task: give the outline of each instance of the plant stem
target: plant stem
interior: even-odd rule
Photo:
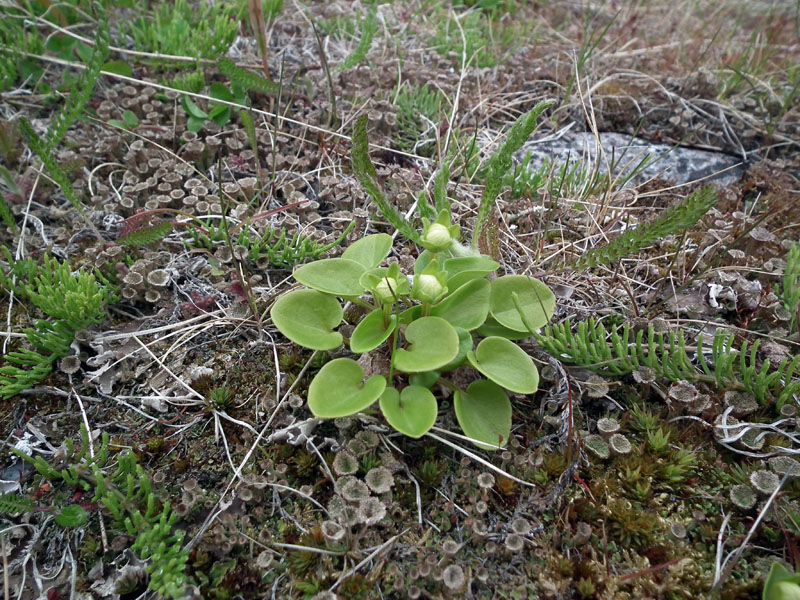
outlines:
[[[459,392],[464,393],[458,386],[448,379],[441,376],[436,383],[440,383],[449,389],[454,392]]]
[[[236,257],[229,233],[228,224],[226,214],[229,206],[222,193],[222,158],[221,154],[218,163],[218,179],[217,183],[219,191],[220,201],[222,207],[221,214],[223,235],[227,246],[231,254],[232,259],[235,263],[242,288],[245,292],[250,309],[256,320],[259,333],[263,331],[261,316],[258,310],[253,293],[248,280],[244,271],[244,267],[241,261]]]
[[[323,46],[321,38],[316,27],[316,24],[312,23],[313,30],[317,41],[320,52],[322,65],[325,72],[329,90],[329,101],[331,105],[331,111],[328,115],[327,127],[331,129],[337,117],[336,100],[335,93],[326,55]]]
[[[395,328],[391,335],[392,339],[392,348],[390,360],[390,368],[388,380],[388,385],[391,386],[393,378],[394,364],[393,358],[396,350],[399,336],[399,308],[397,305],[393,305],[396,311],[396,316],[398,323],[398,327]]]

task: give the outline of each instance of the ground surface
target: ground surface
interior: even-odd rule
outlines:
[[[91,470],[80,471],[89,488],[43,476],[8,450],[14,446],[60,469],[82,462],[63,444],[69,438],[81,449],[81,426],[89,425],[94,453],[109,434],[107,473],[128,450],[153,482],[152,498],[175,513],[174,527],[185,531],[187,593],[207,598],[329,598],[437,598],[760,598],[766,572],[776,559],[790,568],[800,562],[800,486],[786,472],[799,448],[796,395],[779,396],[795,379],[785,368],[761,399],[750,402],[740,376],[715,382],[695,361],[686,377],[639,369],[616,373],[608,364],[577,364],[566,355],[549,356],[533,338],[521,342],[542,372],[539,393],[513,397],[513,433],[504,451],[485,452],[448,433],[461,433],[444,393],[434,435],[414,440],[395,433],[376,411],[337,421],[314,421],[304,399],[312,374],[346,350],[313,354],[287,341],[270,322],[268,308],[290,286],[293,261],[252,247],[272,229],[330,244],[353,222],[342,247],[371,232],[393,233],[352,174],[349,139],[357,116],[367,113],[372,158],[389,201],[406,213],[422,191],[431,196],[435,169],[445,159],[453,165],[447,191],[463,235],[469,241],[485,176],[481,169],[516,118],[543,100],[553,100],[530,140],[612,132],[719,154],[721,164],[744,163],[719,186],[716,204],[696,225],[592,269],[574,267],[582,253],[658,216],[702,186],[668,171],[633,181],[604,177],[607,167],[623,158],[576,148],[544,169],[503,189],[481,248],[500,262],[502,271],[541,278],[558,296],[554,323],[602,319],[609,330],[628,321],[638,330],[682,331],[695,358],[698,332],[726,331],[734,335],[733,349],[761,340],[751,364],[767,371],[798,353],[797,302],[789,306],[783,273],[800,225],[800,14],[793,3],[532,3],[495,1],[469,7],[443,2],[380,3],[370,18],[368,5],[348,2],[292,3],[265,23],[269,75],[281,88],[247,92],[254,135],[248,133],[246,112],[218,107],[218,124],[205,118],[231,84],[214,63],[225,53],[213,47],[197,66],[180,56],[198,56],[185,31],[146,26],[172,3],[109,8],[111,60],[128,64],[98,78],[85,109],[52,151],[85,213],[81,215],[21,134],[21,117],[46,136],[79,71],[64,64],[86,64],[99,24],[90,8],[32,6],[24,16],[29,39],[3,37],[19,71],[6,78],[0,101],[0,189],[10,209],[0,240],[9,250],[0,267],[29,258],[39,265],[45,252],[108,283],[102,319],[77,333],[39,380],[0,401],[3,491],[27,497],[36,510],[5,510],[2,533],[6,598],[137,597],[148,591],[147,557],[125,550],[136,537],[95,501]],[[10,274],[0,304],[5,322],[4,353],[32,347],[23,332],[37,319],[56,320],[21,289],[11,297]],[[238,65],[264,75],[245,4],[238,15],[222,15],[236,32],[223,49]],[[602,418],[614,418],[627,444],[616,437],[611,452],[598,434]],[[64,526],[52,518],[71,503],[84,508],[89,520]],[[372,19],[374,41],[361,63],[346,65]],[[400,236],[391,259],[407,266],[419,250]],[[174,88],[190,89],[196,85],[190,113]],[[198,8],[180,17],[197,31]],[[125,237],[139,232],[159,233],[137,244]],[[681,173],[702,172],[705,165],[685,165]],[[19,8],[0,8],[21,23]]]

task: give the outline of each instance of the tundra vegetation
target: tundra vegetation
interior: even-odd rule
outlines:
[[[727,2],[569,3],[507,0],[229,1],[35,0],[0,4],[0,412],[0,544],[5,598],[371,598],[785,599],[799,596],[800,468],[800,70],[799,8],[791,3]],[[639,150],[650,143],[725,159],[733,168],[691,180],[682,157],[671,170]],[[592,146],[542,158],[539,146],[583,131]],[[604,152],[601,142],[611,132],[639,138],[627,148]]]

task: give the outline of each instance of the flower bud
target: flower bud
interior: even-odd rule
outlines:
[[[387,276],[381,279],[374,289],[374,297],[382,304],[393,302],[395,297],[399,292],[399,283],[396,278]]]
[[[446,226],[438,223],[433,223],[428,229],[422,239],[423,246],[434,252],[442,251],[448,249],[452,243],[450,232]]]
[[[428,274],[423,273],[415,276],[415,283],[413,293],[413,297],[423,302],[435,302],[445,291],[445,286],[441,283],[436,275]]]
[[[454,242],[458,240],[460,229],[458,225],[452,225],[449,211],[445,209],[440,212],[437,218],[433,223],[429,223],[427,220],[423,219],[423,227],[424,231],[421,240],[421,245],[426,249],[432,252],[436,253],[448,250]]]

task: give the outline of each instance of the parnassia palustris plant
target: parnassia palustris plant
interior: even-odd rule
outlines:
[[[399,432],[418,439],[432,427],[438,414],[438,389],[452,390],[455,415],[465,435],[484,450],[504,447],[510,435],[512,410],[509,394],[532,394],[537,390],[539,377],[533,361],[513,340],[525,338],[547,323],[555,308],[555,296],[542,282],[524,275],[509,275],[488,279],[499,267],[498,263],[457,243],[458,227],[450,224],[449,212],[443,210],[434,222],[425,221],[420,241],[425,250],[418,256],[411,277],[401,272],[398,263],[379,268],[392,249],[392,238],[384,233],[367,236],[348,247],[341,257],[315,261],[295,269],[294,278],[308,289],[298,289],[281,296],[270,309],[273,323],[290,341],[314,350],[334,350],[347,342],[352,353],[386,358],[387,370],[366,376],[360,363],[350,358],[337,358],[326,363],[311,381],[308,391],[308,407],[318,418],[341,418],[367,409],[377,401],[385,420]],[[343,321],[342,301],[350,301],[364,309],[348,340],[337,330]],[[447,376],[460,367],[472,368],[481,376],[463,389]]]

